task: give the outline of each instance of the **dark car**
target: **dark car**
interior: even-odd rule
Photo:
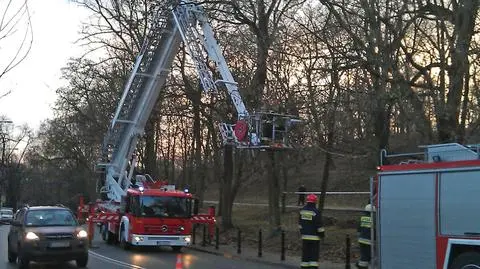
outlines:
[[[86,267],[88,260],[88,247],[87,232],[80,226],[71,210],[61,206],[36,206],[34,207],[25,207],[18,210],[13,219],[8,236],[8,259],[10,263],[15,263],[18,257],[19,268],[28,268],[30,261],[47,262],[63,262],[75,260],[78,267]]]

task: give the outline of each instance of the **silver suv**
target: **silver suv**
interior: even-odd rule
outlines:
[[[0,208],[0,223],[10,223],[12,221],[13,217],[13,209],[11,208],[4,207]]]
[[[30,261],[54,262],[61,262],[75,260],[78,267],[86,267],[88,260],[88,248],[87,233],[78,223],[72,211],[67,208],[59,206],[38,206],[34,207],[25,207],[18,210],[12,222],[8,236],[8,262],[15,263],[18,257],[19,268],[24,269],[29,267]]]

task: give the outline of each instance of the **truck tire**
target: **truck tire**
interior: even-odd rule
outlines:
[[[115,241],[115,236],[112,232],[108,231],[106,231],[106,240],[107,244],[113,244]]]
[[[130,245],[125,239],[124,234],[125,234],[123,226],[122,227],[120,233],[120,245],[124,250],[128,250],[130,249]]]
[[[100,230],[101,232],[102,239],[103,241],[107,241],[107,235],[108,229],[107,224],[103,224]]]
[[[479,252],[475,252],[471,251],[473,252],[466,252],[461,254],[454,259],[453,262],[449,268],[450,269],[479,269],[480,267],[480,254]]]

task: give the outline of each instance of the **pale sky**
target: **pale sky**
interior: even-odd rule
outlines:
[[[0,100],[0,117],[5,115],[7,119],[12,120],[15,126],[27,124],[36,131],[42,121],[53,116],[51,109],[56,98],[55,89],[66,83],[60,79],[61,73],[60,69],[66,65],[68,58],[80,55],[82,50],[79,45],[73,43],[79,37],[78,33],[81,28],[81,22],[87,19],[87,11],[68,0],[29,0],[33,32],[33,43],[30,53],[22,63],[0,79],[0,95],[8,90],[13,92]],[[18,46],[18,37],[16,45],[2,41],[0,45],[0,64],[10,59],[11,51]],[[4,10],[4,6],[8,1],[0,0],[0,11]],[[13,0],[18,3],[23,1]]]

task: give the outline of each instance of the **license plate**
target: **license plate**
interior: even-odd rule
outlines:
[[[170,241],[157,241],[157,245],[170,245]]]
[[[66,241],[62,241],[60,242],[51,242],[50,245],[51,248],[63,248],[68,247],[70,246],[70,242]]]

